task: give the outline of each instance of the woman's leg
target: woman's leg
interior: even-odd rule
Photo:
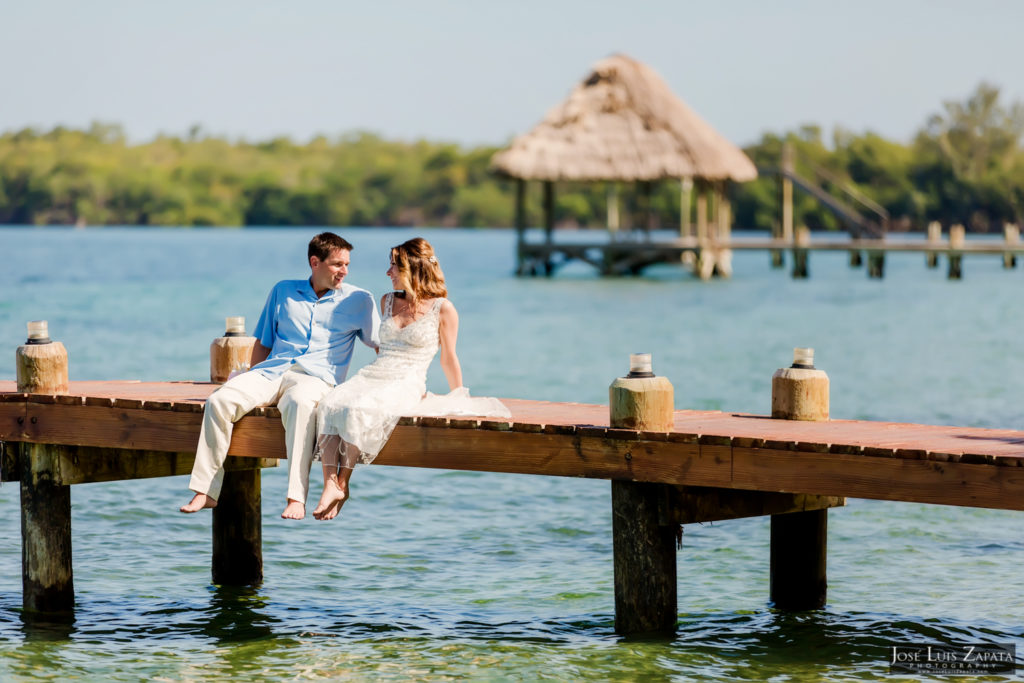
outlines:
[[[320,501],[313,512],[314,519],[329,520],[337,516],[349,493],[349,481],[359,456],[359,448],[344,441],[337,435],[322,436],[318,448],[321,452],[324,480],[324,488]]]

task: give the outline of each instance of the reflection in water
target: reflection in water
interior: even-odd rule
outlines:
[[[295,641],[275,633],[275,627],[280,629],[281,621],[269,613],[268,600],[257,587],[212,586],[209,608],[194,616],[200,620],[198,631],[211,640],[212,652],[217,661],[204,664],[202,670],[216,670],[218,674],[232,676],[251,671],[254,663],[267,658],[273,660],[282,657],[284,651],[293,647]]]
[[[219,644],[230,644],[270,638],[274,637],[274,625],[280,624],[280,620],[270,615],[267,610],[269,600],[260,593],[260,589],[252,587],[211,586],[212,593],[209,607],[205,612],[205,618],[200,627],[201,632]]]
[[[70,639],[75,632],[75,612],[52,614],[41,614],[34,612],[22,610],[20,614],[21,624],[21,631],[26,642],[61,642]]]

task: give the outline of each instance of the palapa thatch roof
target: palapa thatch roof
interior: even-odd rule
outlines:
[[[637,181],[667,178],[748,181],[757,177],[755,166],[742,151],[723,137],[671,92],[667,85],[650,67],[618,53],[598,62],[586,79],[578,84],[566,100],[555,108],[531,131],[514,139],[510,147],[496,154],[492,160],[492,169],[509,176],[530,180],[582,180]]]

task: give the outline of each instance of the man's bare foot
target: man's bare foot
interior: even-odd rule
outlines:
[[[305,505],[298,501],[292,499],[288,499],[288,503],[281,515],[282,518],[300,520],[304,519],[305,515]]]
[[[334,479],[328,479],[325,483],[324,490],[319,503],[313,512],[314,518],[318,520],[330,520],[337,516],[342,506],[348,497],[347,486],[346,490],[342,490]]]
[[[180,507],[180,512],[185,513],[193,513],[205,508],[213,508],[217,506],[217,501],[206,494],[197,493],[188,504]]]

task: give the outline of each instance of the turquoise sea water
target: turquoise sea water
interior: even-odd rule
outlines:
[[[76,486],[72,492],[76,610],[73,624],[36,623],[22,619],[18,487],[0,486],[0,680],[452,679],[888,680],[887,646],[893,642],[987,642],[1024,644],[1019,578],[1024,549],[1021,513],[857,500],[829,513],[828,606],[817,613],[785,614],[768,608],[768,520],[756,519],[687,526],[679,559],[679,633],[671,640],[623,640],[613,632],[610,496],[608,482],[374,466],[359,469],[353,479],[353,499],[333,523],[283,521],[285,468],[263,471],[265,584],[253,590],[225,589],[210,585],[210,516],[181,516],[175,509],[189,498],[186,477]],[[419,234],[434,243],[461,316],[459,352],[467,382],[475,394],[604,404],[610,380],[626,372],[629,352],[653,352],[655,370],[674,382],[677,407],[767,413],[772,371],[790,362],[792,346],[812,346],[831,379],[833,417],[1020,428],[1024,395],[1019,306],[1024,270],[1003,271],[998,257],[967,257],[963,282],[948,282],[943,269],[927,270],[920,254],[889,256],[884,280],[868,280],[863,269],[849,269],[844,254],[813,253],[807,282],[769,268],[766,253],[738,253],[733,279],[702,283],[674,268],[653,269],[638,279],[601,280],[581,265],[550,279],[513,278],[513,235],[506,231],[338,230],[355,244],[349,281],[382,294],[386,286],[387,248]],[[245,315],[252,330],[268,289],[277,279],[306,276],[305,246],[314,229],[181,230],[0,228],[0,348],[10,349],[0,379],[14,379],[14,349],[25,340],[25,321],[44,318],[69,351],[72,379],[206,379],[209,341],[221,333],[225,315]],[[444,391],[444,378],[435,363],[429,386]],[[369,362],[372,353],[359,349],[353,367]]]

